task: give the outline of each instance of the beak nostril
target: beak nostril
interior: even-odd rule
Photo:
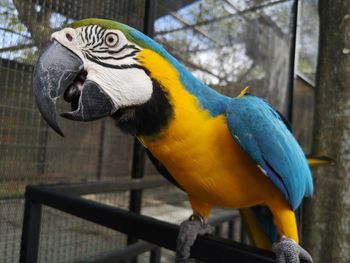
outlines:
[[[65,34],[67,35],[65,35],[68,41],[71,42],[73,39],[72,35],[68,33]]]

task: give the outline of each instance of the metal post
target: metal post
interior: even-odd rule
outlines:
[[[287,118],[290,123],[292,123],[293,111],[293,100],[294,92],[295,70],[295,59],[296,55],[297,33],[298,11],[298,0],[294,0],[294,1],[291,12],[290,30],[291,34],[291,39],[290,37],[291,43],[290,49],[289,66],[288,91]]]
[[[102,165],[104,157],[104,139],[106,127],[106,119],[102,119],[101,121],[101,125],[99,141],[99,149],[98,156],[97,171],[97,175],[96,173],[97,180],[101,180],[102,174]]]
[[[135,138],[134,143],[133,161],[132,168],[132,178],[134,179],[138,178],[142,178],[144,174],[145,152],[142,145]],[[145,0],[145,4],[144,25],[143,32],[150,37],[152,37],[154,32],[155,11],[156,5],[156,0]],[[130,211],[139,213],[141,209],[142,194],[142,190],[133,190],[130,195],[129,208]],[[128,236],[127,244],[131,244],[137,241],[137,238],[130,236]]]
[[[215,226],[215,235],[219,237],[221,237],[222,227],[221,223],[220,225]]]
[[[40,234],[41,212],[41,204],[34,203],[27,199],[25,201],[25,206],[23,222],[22,231],[21,243],[20,258],[20,263],[36,263],[38,256],[39,240]]]
[[[138,179],[143,177],[144,173],[145,153],[143,148],[139,142],[135,139],[134,144],[133,155],[132,174],[132,178],[134,179]],[[132,190],[130,194],[129,206],[129,210],[133,212],[139,213],[141,211],[142,195],[142,189],[138,189],[136,190]],[[128,236],[127,243],[129,245],[134,243],[137,242],[137,238],[136,238],[132,236]]]
[[[233,221],[229,221],[228,226],[228,238],[229,240],[233,240],[234,238],[234,222],[236,221],[231,220]]]
[[[154,25],[156,14],[156,0],[146,0],[145,5],[144,25],[143,31],[147,36],[152,37],[154,36]]]
[[[152,250],[151,249],[150,258],[150,263],[160,263],[161,261],[161,249],[162,248],[158,247],[156,248]]]
[[[293,100],[294,96],[295,76],[296,76],[295,67],[297,39],[298,20],[299,2],[298,0],[294,0],[291,12],[291,20],[290,24],[291,38],[290,57],[289,74],[288,99],[288,113],[287,117],[289,122],[292,124],[293,114]],[[301,243],[302,241],[302,227],[303,209],[303,205],[302,203],[297,211],[297,215],[299,230],[299,237]]]
[[[246,234],[243,222],[241,219],[240,234],[240,242],[244,244],[246,244]]]

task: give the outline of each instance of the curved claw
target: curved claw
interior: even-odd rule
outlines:
[[[306,261],[310,263],[313,263],[313,260],[310,254],[293,240],[288,238],[284,236],[282,236],[279,242],[274,243],[272,247],[272,251],[276,254],[276,263],[300,263],[300,259]]]
[[[204,218],[201,215],[194,214],[187,220],[186,220],[180,224],[180,229],[179,234],[177,239],[176,260],[177,263],[183,263],[187,262],[190,256],[190,250],[196,239],[199,234],[209,234],[213,233],[213,227],[206,223]]]

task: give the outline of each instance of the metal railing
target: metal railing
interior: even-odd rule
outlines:
[[[129,179],[111,183],[100,183],[48,186],[27,186],[25,196],[25,209],[21,244],[20,263],[37,263],[38,256],[42,206],[47,206],[106,227],[143,240],[132,244],[123,249],[117,250],[84,262],[116,262],[132,258],[146,251],[150,251],[150,263],[160,262],[160,246],[175,251],[179,226],[132,212],[86,199],[79,195],[83,194],[98,193],[112,191],[135,190],[156,187],[161,184],[162,178],[145,178],[143,179]],[[249,262],[253,263],[274,262],[274,256],[272,252],[256,248],[230,240],[212,236],[199,236],[191,250],[191,257],[206,262]],[[234,219],[231,214],[213,220],[209,223],[217,227],[224,223]]]

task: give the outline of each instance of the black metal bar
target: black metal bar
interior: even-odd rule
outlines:
[[[170,184],[167,181],[158,175],[156,176],[149,176],[146,178],[139,179],[121,178],[116,181],[93,182],[83,183],[66,184],[46,185],[41,186],[60,191],[61,193],[65,193],[77,195],[98,194],[112,192],[119,192],[131,190],[144,189],[153,188],[168,185]]]
[[[126,248],[119,249],[115,251],[97,255],[91,258],[77,261],[74,263],[113,263],[122,261],[126,261],[132,257],[136,257],[141,254],[149,251],[152,250],[158,249],[158,247],[150,243],[142,241],[139,241],[135,243],[125,247]]]
[[[150,263],[160,263],[161,261],[161,248],[159,247],[154,248],[156,249],[151,250],[150,255]]]
[[[144,27],[143,32],[150,37],[153,37],[154,35],[154,24],[156,16],[156,7],[157,1],[155,0],[146,0],[145,3],[145,8],[144,23]]]
[[[73,195],[63,194],[48,188],[37,186],[28,186],[26,190],[26,198],[31,202],[43,204],[109,228],[122,232],[126,234],[135,236],[148,242],[170,249],[174,251],[176,247],[176,240],[178,233],[178,226],[117,208],[81,198]],[[239,262],[245,263],[273,262],[274,256],[272,252],[255,248],[235,242],[216,237],[199,236],[191,250],[191,256],[200,260],[207,262],[232,262],[233,259]]]
[[[246,234],[243,222],[241,219],[240,234],[240,242],[243,242],[241,243],[246,244]]]
[[[25,203],[25,207],[23,220],[22,231],[21,243],[20,258],[20,263],[35,263],[37,262],[39,243],[40,234],[41,214],[41,206],[40,202],[36,203],[31,201],[30,199],[26,199]]]
[[[221,225],[217,225],[216,227],[215,225],[215,235],[217,236],[221,236],[222,228],[222,226]]]
[[[135,179],[142,178],[144,174],[145,156],[145,152],[143,147],[136,138],[134,142],[133,160],[132,171],[132,178]],[[144,25],[143,32],[150,37],[153,37],[155,16],[156,0],[146,0],[145,2]],[[139,213],[141,211],[142,201],[142,189],[137,189],[139,190],[134,190],[130,192],[129,209],[130,211]],[[137,241],[137,238],[132,236],[128,236],[127,240],[127,244],[131,244]]]
[[[287,118],[290,123],[292,123],[293,113],[293,103],[295,79],[295,64],[297,33],[298,9],[298,0],[294,0],[294,1],[291,12],[291,18],[290,27],[291,37],[290,39],[291,43],[290,47],[289,64],[289,72],[287,98],[288,102],[287,103]]]
[[[229,224],[228,227],[228,239],[233,240],[234,238],[234,223],[235,221],[233,220],[228,223]]]
[[[144,173],[145,153],[145,152],[142,145],[135,139],[134,144],[133,160],[132,173],[132,177],[133,179],[137,179],[142,178]],[[135,189],[137,190],[132,190],[130,194],[129,205],[129,210],[133,212],[140,213],[142,204],[142,189]],[[127,244],[129,245],[133,243],[137,242],[137,238],[129,235],[127,238]]]
[[[139,179],[143,177],[144,171],[145,156],[145,152],[142,145],[135,139],[134,144],[133,157],[132,174],[132,178],[135,179]],[[130,197],[129,210],[135,212],[140,212],[141,208],[142,189],[138,189],[136,190],[132,190],[131,193]]]
[[[102,174],[102,170],[103,164],[102,166],[103,161],[104,149],[104,141],[106,122],[107,121],[105,118],[101,120],[101,127],[99,141],[99,149],[98,156],[97,169],[96,176],[98,180],[101,180]]]
[[[120,249],[110,252],[100,254],[93,257],[89,257],[88,259],[79,260],[74,263],[95,263],[124,262],[126,263],[132,261],[130,258],[134,258],[143,253],[150,251],[150,263],[160,263],[161,257],[161,248],[157,246],[147,242],[141,241],[132,244],[122,249]],[[211,217],[209,223],[214,226],[218,226],[228,221],[239,217],[239,214],[235,211],[226,212],[218,216]],[[60,190],[64,188],[58,189],[49,185],[49,190],[58,190],[62,193]],[[64,192],[69,193],[68,190]]]

